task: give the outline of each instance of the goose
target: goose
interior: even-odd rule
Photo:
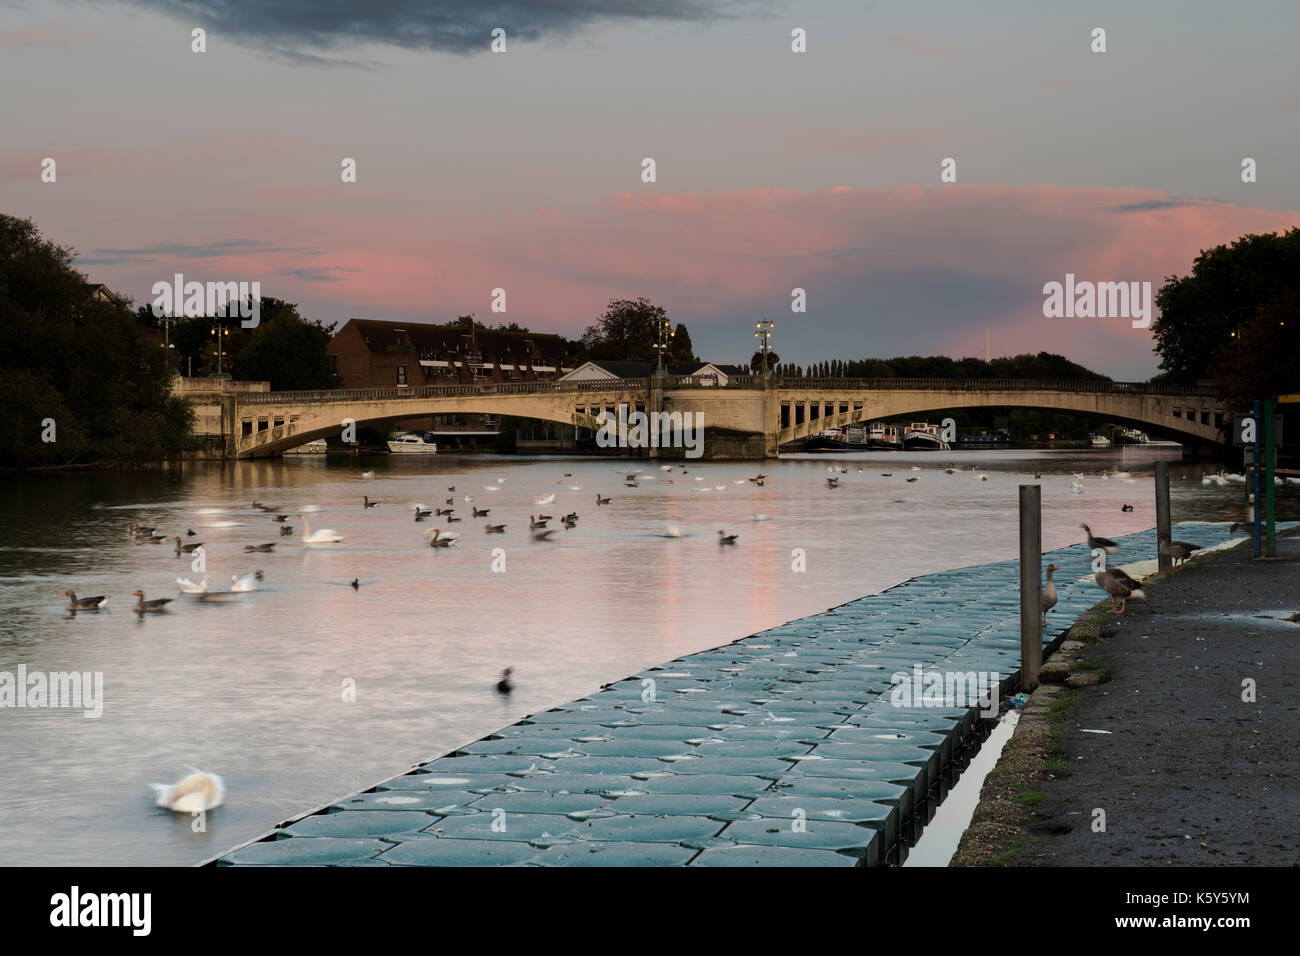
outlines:
[[[154,527],[143,527],[133,523],[128,523],[127,526],[128,532],[132,534],[144,536],[153,534],[158,529]]]
[[[131,593],[138,599],[134,608],[136,612],[142,614],[148,612],[161,612],[165,610],[165,605],[174,599],[168,598],[157,599],[146,601],[142,590],[137,590]]]
[[[454,499],[450,497],[446,499],[445,500],[445,504],[449,506],[454,504]]]
[[[462,519],[453,515],[449,514],[445,517],[448,523],[460,522],[464,519]]]
[[[892,473],[880,473],[882,477],[892,477]]]
[[[505,524],[494,525],[492,524],[485,525],[486,533],[504,533],[506,526]]]
[[[472,517],[476,518],[481,517],[485,517],[489,515],[491,509],[477,509],[475,506],[472,510]]]
[[[567,519],[568,518],[562,518],[562,524],[566,530],[570,530],[576,527],[576,521]]]
[[[302,540],[306,544],[336,543],[345,540],[343,536],[333,529],[324,528],[313,532],[304,514],[299,514],[298,517],[302,518],[306,532]]]
[[[1161,533],[1159,537],[1158,551],[1160,555],[1171,558],[1174,567],[1180,566],[1196,551],[1201,549],[1200,546],[1191,543],[1179,541],[1171,541],[1167,534]]]
[[[555,534],[557,529],[550,529],[543,528],[531,531],[532,540],[541,541],[549,539],[551,535]]]
[[[368,497],[363,495],[363,505],[365,509],[374,508],[382,504],[382,501],[377,500],[371,501]]]
[[[535,530],[545,528],[548,520],[548,518],[539,519],[536,515],[530,515],[530,530]]]
[[[178,534],[177,536],[173,536],[176,543],[176,554],[187,553],[191,553],[203,546],[203,542],[189,543],[182,543],[182,540]]]
[[[204,575],[202,579],[197,584],[186,578],[177,577],[176,582],[181,592],[193,594],[206,594],[208,590],[209,575]]]
[[[455,509],[453,508],[439,508],[434,511],[436,516],[442,516],[449,515],[453,513]]]
[[[413,511],[417,514],[422,514],[426,516],[430,515],[431,511],[426,504],[418,503],[413,505]]]
[[[244,552],[271,552],[277,543],[275,542],[256,545],[248,545],[244,546]]]
[[[1112,606],[1111,610],[1117,613],[1123,613],[1128,599],[1144,599],[1145,595],[1140,587],[1135,587],[1136,583],[1126,575],[1122,578],[1118,576],[1116,572],[1111,570],[1105,570],[1095,573],[1095,582],[1112,597]]]
[[[200,771],[191,767],[191,773],[174,785],[154,784],[148,785],[154,793],[156,805],[180,813],[192,813],[214,809],[222,805],[225,794],[224,782],[220,776]]]
[[[430,540],[430,547],[439,548],[447,548],[454,545],[458,536],[454,534],[443,534],[441,528],[433,528],[429,534]]]
[[[612,502],[612,497],[608,497],[602,498],[597,492],[596,499],[596,503],[598,506],[603,505],[608,505]]]
[[[82,598],[78,598],[72,590],[63,590],[62,595],[68,598],[70,610],[97,610],[104,607],[109,600],[106,596],[97,596]]]
[[[1050,563],[1046,570],[1046,581],[1041,594],[1042,627],[1047,626],[1047,614],[1058,602],[1058,593],[1053,578],[1054,573],[1060,567]]]
[[[758,487],[764,487],[764,480],[759,478],[749,478],[748,481]]]
[[[909,477],[904,480],[909,483],[913,483],[919,480],[919,476],[912,476],[914,477]]]
[[[561,520],[567,522],[571,522],[576,523],[579,517],[579,515],[575,512],[571,512],[568,514],[563,516]]]
[[[1086,538],[1088,549],[1093,550],[1100,549],[1109,554],[1115,553],[1119,549],[1119,545],[1115,542],[1109,539],[1098,537],[1094,537],[1086,523],[1079,526],[1086,532],[1087,538]]]
[[[512,673],[512,668],[507,668],[502,671],[502,676],[495,686],[496,691],[500,694],[508,696],[514,688],[509,678]]]
[[[718,531],[720,545],[734,545],[738,536],[735,534],[728,535],[722,530]]]
[[[257,582],[262,579],[262,572],[257,571],[238,577],[232,575],[231,586],[230,591],[238,593],[249,592],[257,590],[258,586]]]
[[[833,489],[838,487],[839,478],[826,478],[828,488]]]

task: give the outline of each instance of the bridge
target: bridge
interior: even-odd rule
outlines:
[[[730,376],[726,386],[704,384],[694,377],[656,376],[642,378],[568,382],[519,382],[395,388],[236,393],[222,396],[227,458],[269,457],[315,439],[338,435],[349,420],[359,427],[430,415],[480,413],[544,420],[598,429],[596,418],[603,410],[613,415],[620,404],[652,413],[702,412],[705,427],[761,438],[763,456],[776,457],[780,446],[823,430],[864,421],[918,417],[937,410],[1018,408],[1086,414],[1187,443],[1223,443],[1226,408],[1208,387],[1091,381],[1046,381],[999,379],[809,379],[750,376]]]

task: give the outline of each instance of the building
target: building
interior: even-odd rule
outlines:
[[[591,381],[624,378],[645,378],[654,373],[655,367],[648,363],[598,360],[586,361],[559,379],[564,382]],[[725,386],[731,376],[750,373],[738,366],[698,362],[673,366],[668,369],[668,374],[675,376],[693,376],[699,379],[701,385]]]
[[[485,330],[461,324],[440,326],[421,323],[368,320],[352,318],[336,334],[326,348],[332,370],[340,377],[343,388],[402,388],[438,385],[556,380],[572,370],[563,338],[555,334]],[[394,423],[396,428],[434,432],[442,447],[491,447],[499,428],[494,416],[472,415],[429,416]]]

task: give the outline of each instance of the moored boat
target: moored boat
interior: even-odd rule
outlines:
[[[913,422],[904,429],[903,438],[903,449],[908,450],[947,450],[951,447],[943,441],[936,426],[925,422]]]
[[[395,435],[387,442],[388,450],[395,454],[410,454],[437,455],[437,446],[431,434],[418,432],[407,432]]]
[[[877,421],[870,424],[868,431],[868,444],[870,448],[875,449],[896,450],[902,446],[898,427],[892,424]]]

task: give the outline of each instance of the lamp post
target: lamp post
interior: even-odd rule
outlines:
[[[210,333],[216,337],[218,347],[217,352],[217,371],[210,377],[223,379],[229,377],[224,371],[224,351],[222,338],[229,335],[229,329],[224,328],[218,318]]]
[[[655,348],[658,354],[658,361],[657,374],[661,375],[665,374],[666,368],[665,362],[667,353],[671,346],[671,342],[675,335],[675,330],[673,330],[669,319],[665,318],[660,322],[656,324],[656,341]]]
[[[761,355],[761,372],[764,377],[769,376],[768,361],[768,356],[771,350],[770,341],[774,322],[767,320],[763,320],[756,323],[756,331],[753,336],[759,341],[759,351]]]

